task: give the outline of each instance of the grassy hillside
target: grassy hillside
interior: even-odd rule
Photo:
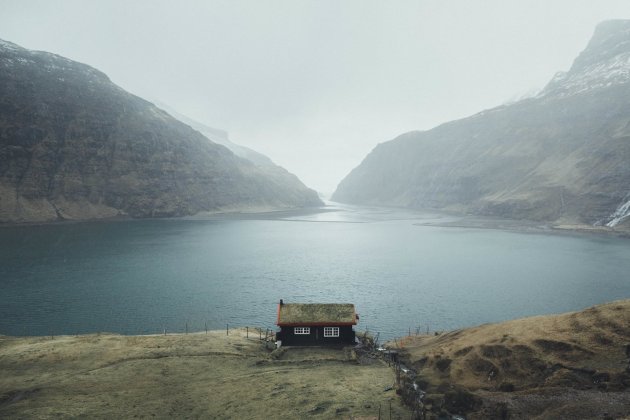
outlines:
[[[444,410],[454,413],[467,414],[469,419],[494,417],[503,418],[622,418],[630,413],[630,299],[589,308],[583,311],[549,316],[540,316],[487,325],[430,336],[415,336],[404,338],[401,344],[404,361],[419,374],[415,381],[426,392],[425,403],[434,413]]]
[[[0,337],[0,418],[85,417],[89,418],[136,417],[176,418],[375,418],[389,418],[390,403],[393,418],[407,419],[412,416],[411,408],[403,406],[397,392],[405,399],[405,385],[417,384],[427,419],[446,418],[451,415],[465,415],[467,419],[625,419],[630,415],[630,299],[561,315],[541,316],[482,326],[435,335],[405,337],[390,344],[397,347],[403,364],[409,369],[398,392],[394,390],[395,370],[369,352],[357,357],[353,349],[292,348],[271,352],[253,331],[247,339],[245,329],[204,333],[142,336],[98,335],[51,337]]]
[[[358,363],[349,351],[330,349],[292,349],[287,352],[271,353],[251,330],[247,339],[245,330],[231,330],[229,337],[222,331],[206,333],[144,336],[99,335],[25,338],[0,337],[0,418],[49,418],[53,417],[122,418],[286,418],[377,417],[380,404],[383,413],[389,413],[390,401],[393,418],[409,418],[409,411],[402,406],[391,387],[394,373],[383,362]]]

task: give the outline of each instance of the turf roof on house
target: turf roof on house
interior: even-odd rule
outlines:
[[[354,304],[342,304],[279,304],[277,325],[309,325],[318,324],[323,325],[327,324],[334,325],[355,325],[357,321]]]

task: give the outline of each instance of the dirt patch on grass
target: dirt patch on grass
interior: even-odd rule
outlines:
[[[484,358],[477,356],[473,356],[468,359],[467,363],[467,367],[473,372],[479,375],[483,376],[487,376],[494,372],[496,374],[499,370],[495,364],[488,360]]]
[[[503,358],[510,357],[513,353],[511,349],[504,345],[480,345],[481,353],[484,357],[499,359],[497,358]]]
[[[468,346],[454,352],[454,355],[458,357],[460,357],[464,356],[470,352],[473,348],[472,346]]]

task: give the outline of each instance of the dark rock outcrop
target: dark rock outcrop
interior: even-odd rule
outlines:
[[[485,111],[464,119],[444,124],[428,131],[406,133],[393,140],[379,145],[341,182],[332,200],[349,203],[386,205],[417,208],[431,208],[517,219],[525,219],[563,223],[598,224],[612,226],[627,226],[630,206],[630,21],[608,21],[599,25],[586,50],[580,54],[568,72],[557,74],[544,90],[534,97]]]
[[[150,103],[125,91],[111,82],[105,74],[91,67],[50,53],[27,50],[9,42],[0,41],[0,222],[28,222],[111,217],[121,215],[136,217],[184,216],[206,211],[224,211],[319,206],[321,202],[315,192],[307,188],[294,176],[283,170],[270,173],[235,155],[225,147],[214,143]]]

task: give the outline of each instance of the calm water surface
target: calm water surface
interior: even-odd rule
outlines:
[[[340,206],[336,211],[309,215],[260,216],[206,220],[158,220],[88,223],[4,228],[0,230],[0,334],[17,335],[73,334],[105,331],[130,334],[183,331],[187,322],[189,330],[235,326],[274,327],[277,301],[282,298],[287,302],[354,302],[361,317],[358,329],[376,331],[389,338],[416,329],[444,330],[532,315],[581,309],[594,304],[630,297],[630,240],[593,236],[532,234],[496,230],[425,226],[418,225],[440,216],[392,210]]]

